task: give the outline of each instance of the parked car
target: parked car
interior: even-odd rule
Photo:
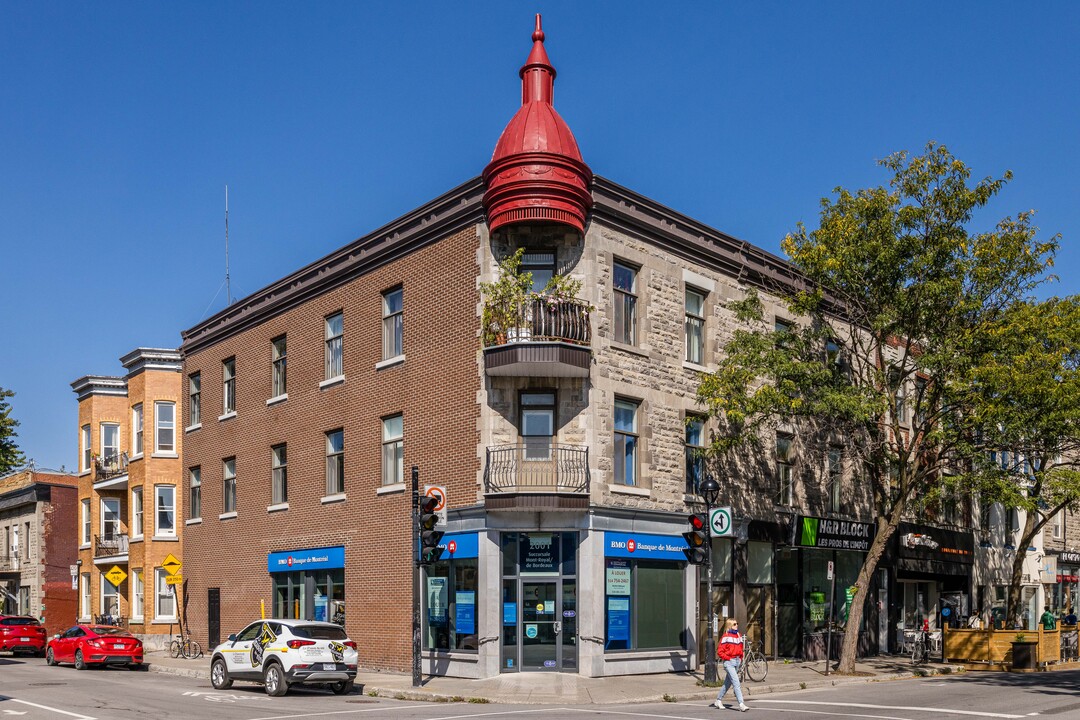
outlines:
[[[341,626],[326,622],[285,619],[266,619],[251,623],[239,633],[229,635],[228,640],[217,646],[211,654],[211,682],[215,689],[228,689],[236,679],[263,683],[268,695],[277,696],[284,695],[292,684],[325,685],[336,694],[346,694],[352,691],[357,671],[357,656],[356,643],[350,640]]]
[[[11,651],[15,654],[24,653],[32,653],[39,656],[44,654],[47,638],[46,630],[36,618],[25,616],[0,616],[0,651]]]
[[[93,665],[125,665],[134,670],[147,669],[143,662],[143,646],[140,640],[122,628],[102,625],[76,625],[49,640],[46,649],[46,661],[48,665],[54,666],[60,663],[73,663],[78,670],[84,670]]]

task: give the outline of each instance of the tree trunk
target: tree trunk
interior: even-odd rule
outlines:
[[[877,520],[876,533],[859,573],[856,585],[857,589],[849,605],[847,622],[837,670],[837,674],[854,674],[858,646],[859,630],[863,619],[867,594],[876,569],[887,543],[894,533],[899,522],[899,512],[896,512],[897,520],[895,524],[880,516]]]

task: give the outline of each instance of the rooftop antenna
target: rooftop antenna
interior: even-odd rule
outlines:
[[[227,294],[227,307],[232,304],[230,277],[229,268],[229,255],[228,232],[228,187],[226,184],[225,189],[225,264],[226,274],[225,278]]]

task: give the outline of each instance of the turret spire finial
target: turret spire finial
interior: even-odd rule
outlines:
[[[537,13],[535,17],[535,29],[532,38],[534,42],[544,42],[545,38],[541,23],[541,14]]]

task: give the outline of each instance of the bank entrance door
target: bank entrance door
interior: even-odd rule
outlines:
[[[550,671],[577,670],[576,627],[576,583],[571,580],[543,580],[521,579],[520,609],[521,624],[520,633],[520,670],[525,671]]]

